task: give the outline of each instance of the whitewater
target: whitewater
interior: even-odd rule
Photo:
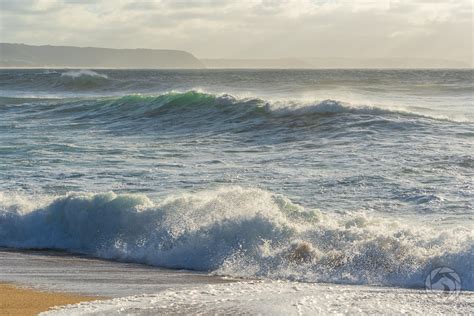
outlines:
[[[178,271],[182,269],[213,278],[229,278],[223,283],[212,281],[143,291],[137,283],[132,292],[94,293],[119,297],[115,300],[71,306],[56,313],[143,313],[186,310],[190,312],[270,314],[365,313],[389,312],[380,306],[394,305],[394,314],[404,308],[407,313],[431,312],[437,314],[452,311],[453,301],[433,299],[424,289],[431,272],[440,267],[449,269],[459,277],[461,290],[455,298],[458,314],[472,311],[474,233],[473,228],[474,115],[472,70],[86,70],[4,70],[0,70],[0,246],[11,250],[57,250],[110,261],[105,265],[132,263]],[[6,275],[16,267],[7,262],[0,280],[24,282]],[[87,287],[64,282],[63,288],[87,294]],[[127,268],[131,276],[145,273],[137,266]],[[353,307],[362,298],[367,299],[366,310]],[[36,262],[35,256],[25,254],[24,262]],[[55,289],[53,280],[43,285],[45,289]],[[265,309],[258,301],[275,307]],[[11,252],[0,255],[7,260]]]

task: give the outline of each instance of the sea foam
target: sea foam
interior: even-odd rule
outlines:
[[[303,208],[283,196],[259,189],[233,186],[167,197],[157,202],[143,195],[118,195],[112,192],[96,194],[74,194],[58,197],[46,197],[40,204],[22,196],[2,195],[0,201],[0,246],[7,247],[37,249],[58,249],[86,254],[102,258],[143,263],[156,266],[204,271],[238,277],[281,279],[314,282],[318,281],[357,284],[377,284],[407,287],[421,287],[428,272],[437,266],[449,266],[461,276],[463,289],[474,290],[470,265],[474,246],[472,230],[459,228],[455,231],[427,225],[410,225],[378,216],[370,216],[364,213],[337,215]]]

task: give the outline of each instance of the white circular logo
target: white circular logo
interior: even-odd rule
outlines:
[[[431,271],[428,275],[425,280],[425,286],[427,293],[448,298],[457,296],[461,289],[461,280],[459,276],[453,269],[446,267],[440,267]]]

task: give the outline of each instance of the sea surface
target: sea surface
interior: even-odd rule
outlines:
[[[194,270],[211,274],[252,279],[392,286],[406,288],[424,288],[429,272],[438,267],[450,268],[461,278],[463,290],[474,290],[474,224],[474,71],[470,70],[55,70],[40,69],[20,70],[1,69],[0,74],[0,246],[18,249],[56,249],[106,259],[144,264],[166,268]]]

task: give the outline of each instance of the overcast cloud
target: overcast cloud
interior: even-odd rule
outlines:
[[[473,54],[473,8],[471,0],[343,0],[241,1],[172,1],[168,0],[144,1],[114,0],[0,0],[0,41],[16,43],[109,47],[118,48],[165,48],[187,50],[198,57],[251,58],[305,57],[412,57],[457,59],[471,62]]]

